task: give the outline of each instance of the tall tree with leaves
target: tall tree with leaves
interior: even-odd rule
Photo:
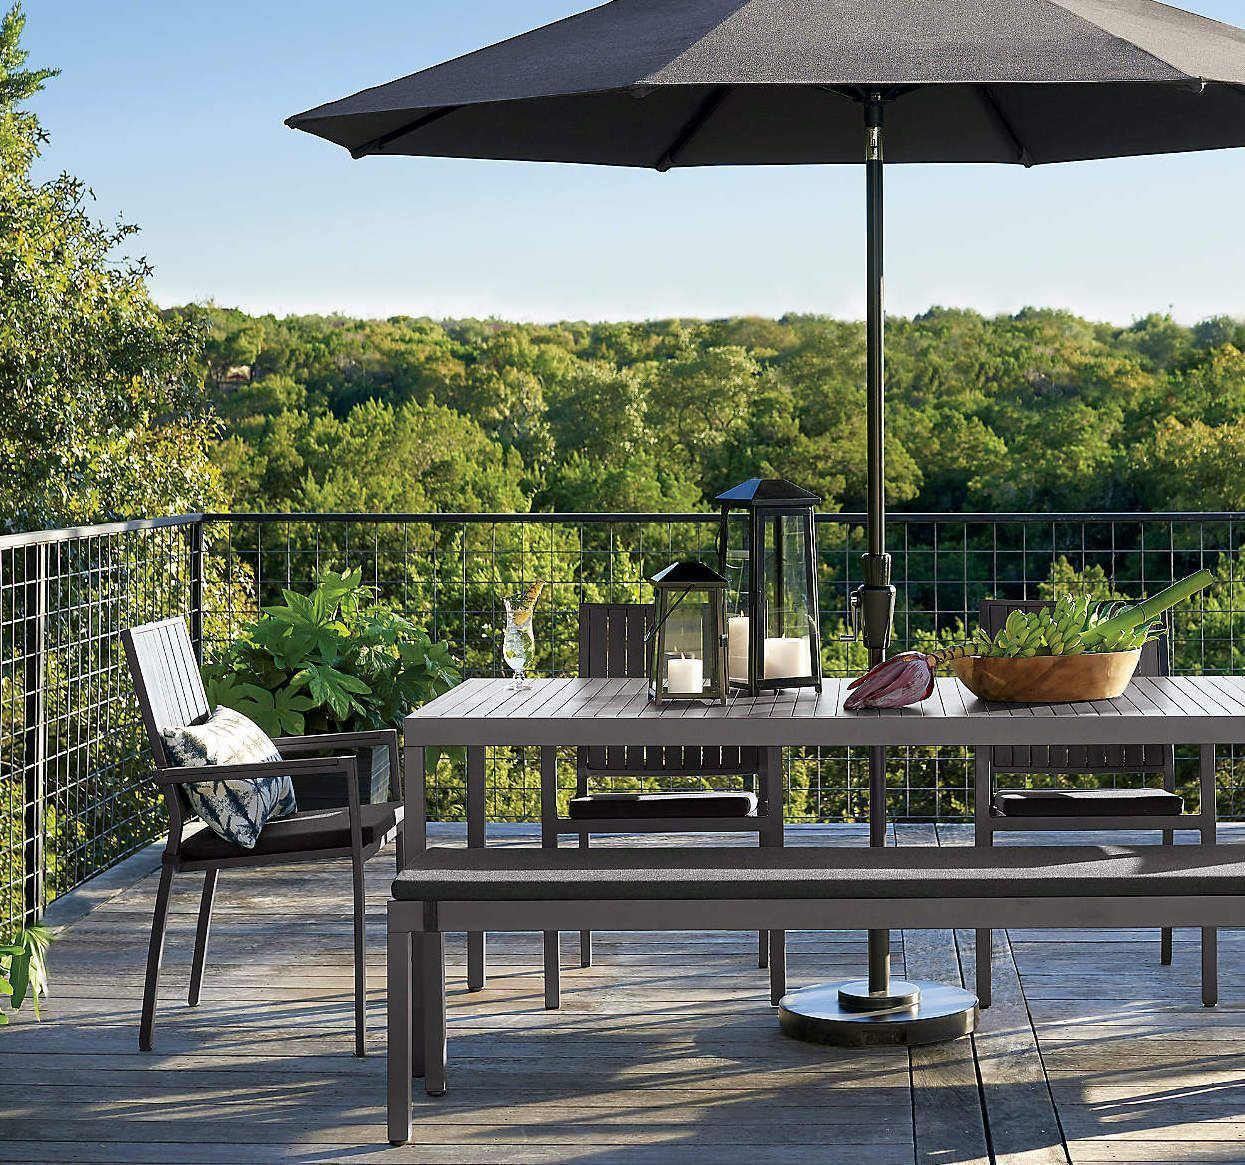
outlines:
[[[147,261],[117,257],[119,247],[136,232],[134,226],[97,223],[85,209],[91,194],[83,182],[66,174],[46,183],[35,182],[30,168],[48,140],[34,115],[21,107],[57,73],[48,69],[28,69],[21,41],[25,18],[19,3],[0,20],[0,528],[15,529],[200,509],[217,499],[217,476],[206,455],[216,425],[204,402],[201,376],[195,369],[201,342],[200,327],[183,316],[162,317],[146,288]]]

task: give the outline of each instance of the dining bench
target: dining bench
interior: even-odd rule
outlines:
[[[423,1076],[426,1092],[436,1097],[446,1091],[446,1039],[443,935],[447,932],[580,930],[594,925],[613,931],[688,931],[1070,928],[1185,926],[1240,926],[1245,924],[1245,848],[1230,846],[1045,846],[980,849],[962,847],[792,848],[781,850],[711,847],[596,850],[430,848],[415,854],[395,881],[388,909],[388,1133],[394,1145],[410,1139],[412,1077]]]

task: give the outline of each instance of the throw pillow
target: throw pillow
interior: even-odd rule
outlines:
[[[182,786],[192,810],[221,838],[244,848],[253,850],[267,821],[293,814],[297,809],[292,779],[287,775],[198,782]],[[279,761],[283,759],[273,742],[256,723],[234,710],[219,706],[205,722],[163,731],[170,758],[176,765],[194,767]]]

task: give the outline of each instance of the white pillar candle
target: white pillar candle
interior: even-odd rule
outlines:
[[[770,679],[805,677],[811,674],[811,658],[810,641],[808,637],[776,637],[766,639],[764,646],[764,677]]]
[[[670,695],[701,695],[704,689],[703,662],[700,658],[670,658],[668,662],[668,690]]]
[[[730,679],[746,683],[748,678],[748,656],[749,618],[745,614],[729,617],[728,624],[728,675]]]

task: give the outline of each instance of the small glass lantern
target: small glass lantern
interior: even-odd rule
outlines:
[[[724,659],[726,637],[725,618],[726,578],[700,562],[677,562],[665,568],[650,579],[655,598],[655,616],[650,638],[649,675],[649,698],[656,703],[689,700],[707,700],[725,704],[727,695]]]
[[[729,686],[756,695],[763,691],[810,686],[822,691],[822,671],[814,510],[822,498],[783,479],[751,479],[716,497],[721,509],[718,568],[728,579],[728,632],[727,669]]]

